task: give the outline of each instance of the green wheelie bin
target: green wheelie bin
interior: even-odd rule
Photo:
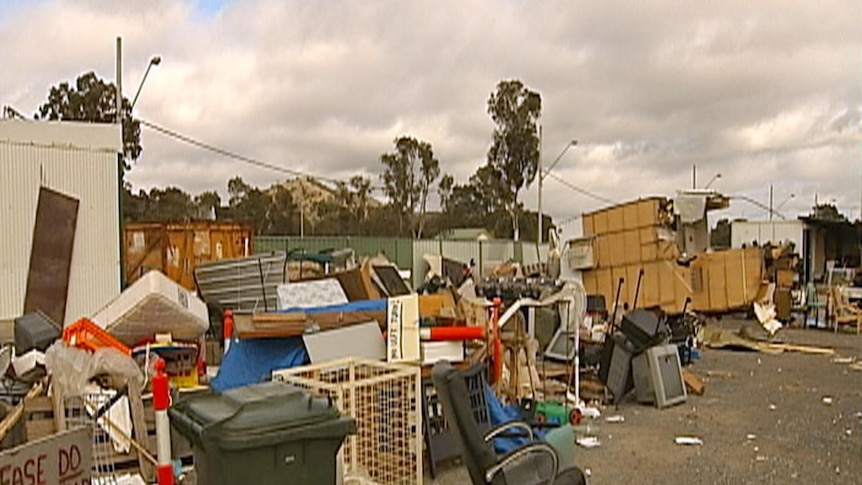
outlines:
[[[311,395],[303,389],[281,382],[268,382],[216,393],[195,396],[177,403],[168,410],[172,427],[191,442],[197,476],[197,483],[209,485],[243,485],[336,484],[336,455],[346,436],[357,432],[354,418],[342,416],[330,399]]]

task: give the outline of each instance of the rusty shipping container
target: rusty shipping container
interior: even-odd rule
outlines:
[[[198,263],[226,259],[244,257],[253,254],[253,231],[249,224],[237,222],[213,221],[192,221],[183,223],[125,223],[125,253],[126,285],[131,284],[151,269],[158,269],[187,289],[195,289],[194,270]]]

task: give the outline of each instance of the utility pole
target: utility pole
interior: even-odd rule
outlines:
[[[696,189],[697,188],[696,183],[696,164],[693,164],[692,167],[692,189]]]
[[[543,128],[541,124],[539,127],[539,147],[538,170],[538,229],[537,242],[541,245],[543,237],[542,233],[543,225],[543,212],[542,199],[543,179],[544,177],[542,172],[543,144]]]
[[[116,39],[116,101],[115,99],[116,107],[116,123],[120,124],[122,121],[122,47],[122,39],[118,36]]]
[[[769,189],[769,221],[773,221],[773,186],[774,185],[770,184]]]

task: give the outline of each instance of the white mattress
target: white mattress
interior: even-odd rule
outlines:
[[[159,333],[170,333],[175,340],[197,340],[205,333],[209,325],[207,307],[195,294],[180,286],[159,271],[154,270],[147,273],[124,291],[114,300],[95,314],[91,320],[127,345],[132,346]]]

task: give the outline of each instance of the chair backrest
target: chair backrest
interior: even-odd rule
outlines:
[[[444,414],[460,446],[462,459],[467,468],[474,485],[483,485],[487,483],[484,477],[484,470],[496,463],[497,459],[492,443],[485,442],[483,438],[483,431],[476,422],[470,402],[470,395],[464,379],[460,372],[447,361],[438,361],[432,369],[432,380],[443,408]]]
[[[835,308],[835,315],[839,317],[851,315],[855,317],[856,312],[849,300],[847,296],[843,291],[843,286],[834,286],[832,290],[832,296]]]

